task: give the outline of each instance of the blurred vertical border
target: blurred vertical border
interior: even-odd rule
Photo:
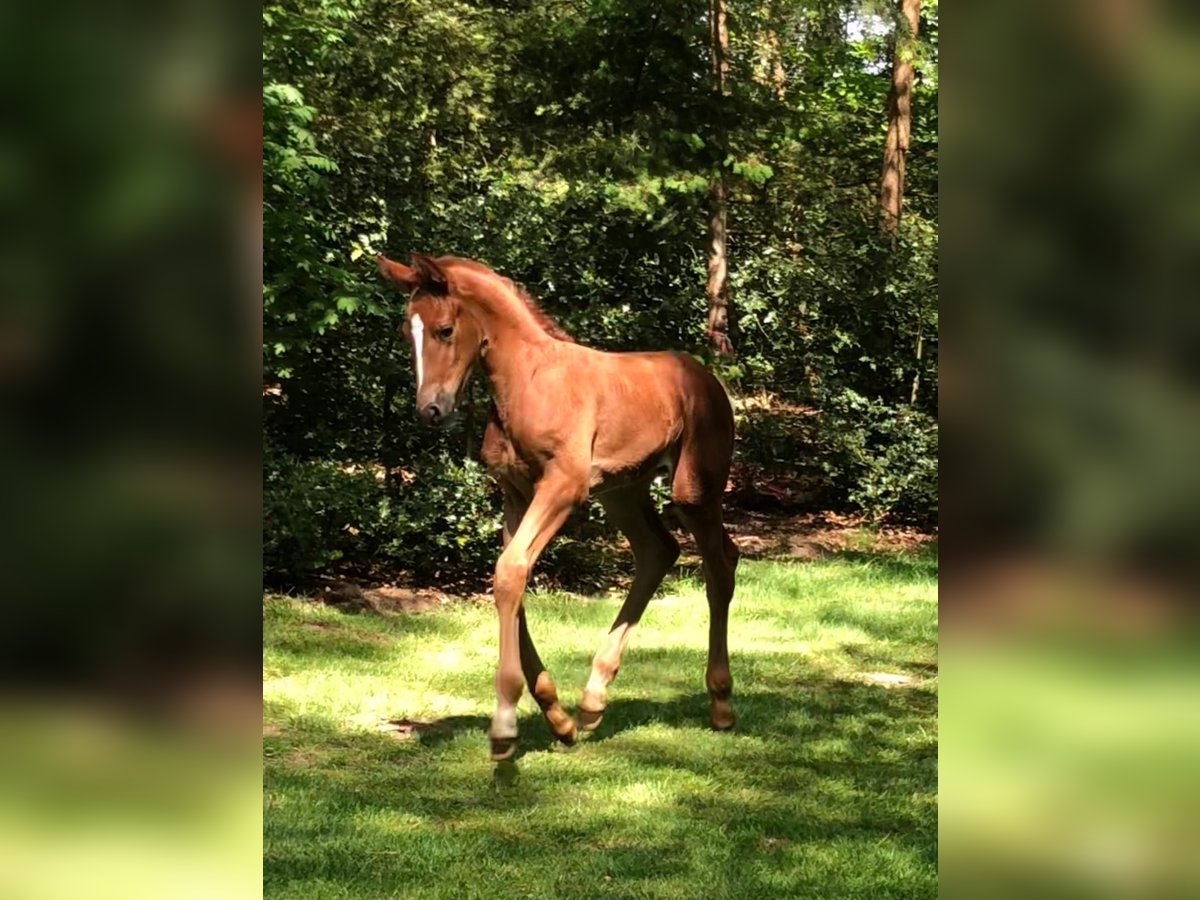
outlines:
[[[0,569],[3,579],[0,637],[0,893],[14,897],[237,897],[261,892],[260,707],[260,444],[256,395],[261,356],[261,12],[239,4],[168,0],[158,3],[0,4],[0,503]]]
[[[1193,5],[1112,0],[1008,1],[958,4],[942,12],[942,253],[941,344],[942,506],[941,876],[944,896],[1176,897],[1200,895],[1200,653],[1196,645],[1196,589],[1200,558],[1200,114],[1200,21]]]

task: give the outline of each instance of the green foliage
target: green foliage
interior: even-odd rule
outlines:
[[[924,524],[935,523],[938,506],[938,430],[936,420],[924,413],[907,407],[895,407],[871,401],[851,391],[847,391],[830,404],[818,421],[821,464],[831,486],[840,487],[850,505],[875,517],[892,516]]]
[[[816,414],[802,422],[756,418],[742,436],[739,459],[789,465],[812,484],[811,502],[927,519],[937,408],[937,6],[924,7],[901,234],[894,244],[878,234],[877,198],[890,64],[887,35],[890,5],[798,0],[767,4],[730,0],[731,72],[728,97],[710,90],[706,4],[609,0],[581,5],[535,0],[522,4],[420,0],[285,0],[264,6],[264,382],[279,388],[265,400],[264,426],[283,480],[297,482],[353,466],[435,471],[439,460],[464,458],[463,441],[419,429],[412,414],[408,351],[399,338],[400,301],[375,274],[372,251],[450,253],[478,258],[529,288],[550,314],[584,342],[605,349],[679,349],[711,362],[735,394],[764,393]],[[711,179],[721,171],[729,186],[729,262],[736,359],[709,360],[705,330],[705,236]],[[293,547],[272,563],[293,575],[400,553],[340,538],[328,547],[267,533],[267,546]],[[378,488],[367,485],[337,514],[353,527],[380,532]],[[390,520],[426,521],[417,491],[388,498]],[[290,517],[295,534],[329,535],[328,524],[300,525],[301,504]],[[457,560],[495,553],[491,538]],[[348,509],[366,504],[355,525]]]
[[[422,458],[415,470],[405,471],[392,490],[385,485],[381,471],[324,460],[302,460],[292,457],[267,455],[264,471],[264,566],[267,582],[286,587],[348,559],[390,575],[402,569],[424,577],[478,575],[488,570],[494,561],[500,522],[497,501],[480,463],[440,455]]]
[[[321,570],[343,558],[347,548],[353,545],[352,529],[356,530],[370,506],[375,487],[369,476],[347,474],[340,470],[336,463],[328,461],[305,462],[289,458],[277,459],[267,457],[263,478],[264,568],[268,580],[274,575],[298,577]]]

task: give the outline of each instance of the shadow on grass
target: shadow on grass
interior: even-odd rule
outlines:
[[[305,897],[316,886],[337,896],[455,896],[453,889],[486,870],[495,895],[548,896],[809,896],[936,897],[937,817],[936,695],[918,688],[893,689],[832,679],[780,654],[741,654],[743,685],[734,695],[739,726],[727,735],[707,729],[708,697],[695,687],[662,699],[614,694],[601,725],[576,748],[560,754],[539,714],[528,712],[520,718],[521,749],[515,762],[494,768],[486,759],[486,715],[456,715],[430,722],[409,740],[342,728],[320,718],[294,717],[285,731],[267,738],[266,874],[270,892]],[[664,668],[675,674],[662,694],[699,675],[695,651],[662,649],[629,688],[657,684]]]
[[[287,654],[295,663],[304,664],[341,659],[363,661],[386,661],[395,657],[397,639],[413,637],[434,641],[459,634],[462,629],[461,623],[435,613],[406,613],[383,616],[358,612],[340,611],[331,618],[319,621],[291,621],[283,629],[271,629],[269,636],[264,636],[263,649]]]
[[[919,688],[889,689],[874,685],[835,681],[823,681],[797,687],[794,694],[754,691],[735,694],[734,704],[738,719],[733,735],[792,742],[827,738],[844,730],[840,717],[850,716],[879,725],[917,719],[934,719],[937,714],[937,696]],[[596,731],[580,735],[579,746],[603,743],[640,728],[652,725],[708,731],[709,699],[705,692],[697,692],[663,700],[616,697],[611,701]],[[483,735],[491,720],[485,715],[461,715],[432,720],[419,736],[419,744],[432,749],[469,734]],[[519,720],[521,740],[516,758],[553,749],[556,742],[539,713],[524,713]],[[886,742],[882,731],[854,727],[858,750],[866,743]]]

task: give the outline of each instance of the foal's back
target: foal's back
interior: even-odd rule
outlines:
[[[710,461],[703,468],[704,493],[724,489],[734,437],[733,413],[726,392],[714,375],[687,354],[672,352],[609,353],[573,345],[571,351],[587,361],[586,383],[594,422],[593,465],[602,473],[618,473],[665,463],[674,469],[680,457],[702,457]]]

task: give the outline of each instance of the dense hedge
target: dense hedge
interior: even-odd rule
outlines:
[[[264,301],[265,561],[269,581],[292,585],[336,569],[414,572],[435,579],[488,568],[497,543],[498,496],[471,459],[479,434],[428,432],[414,420],[409,352],[399,337],[400,301],[376,278],[370,251],[450,253],[478,258],[525,285],[553,317],[585,343],[606,349],[667,348],[691,351],[713,365],[737,398],[770,398],[739,411],[738,471],[753,483],[786,477],[802,485],[793,502],[930,523],[937,515],[937,5],[925,4],[903,222],[896,240],[881,237],[876,206],[889,74],[888,22],[861,4],[820,0],[729,4],[732,56],[729,97],[714,96],[706,87],[706,3],[646,4],[638,0],[600,0],[596,3],[291,0],[264,9]],[[710,359],[705,344],[704,250],[709,180],[722,170],[730,185],[730,275],[736,358]],[[761,73],[764,48],[774,48],[787,79],[782,94]],[[570,558],[569,545],[546,558],[552,568]]]

